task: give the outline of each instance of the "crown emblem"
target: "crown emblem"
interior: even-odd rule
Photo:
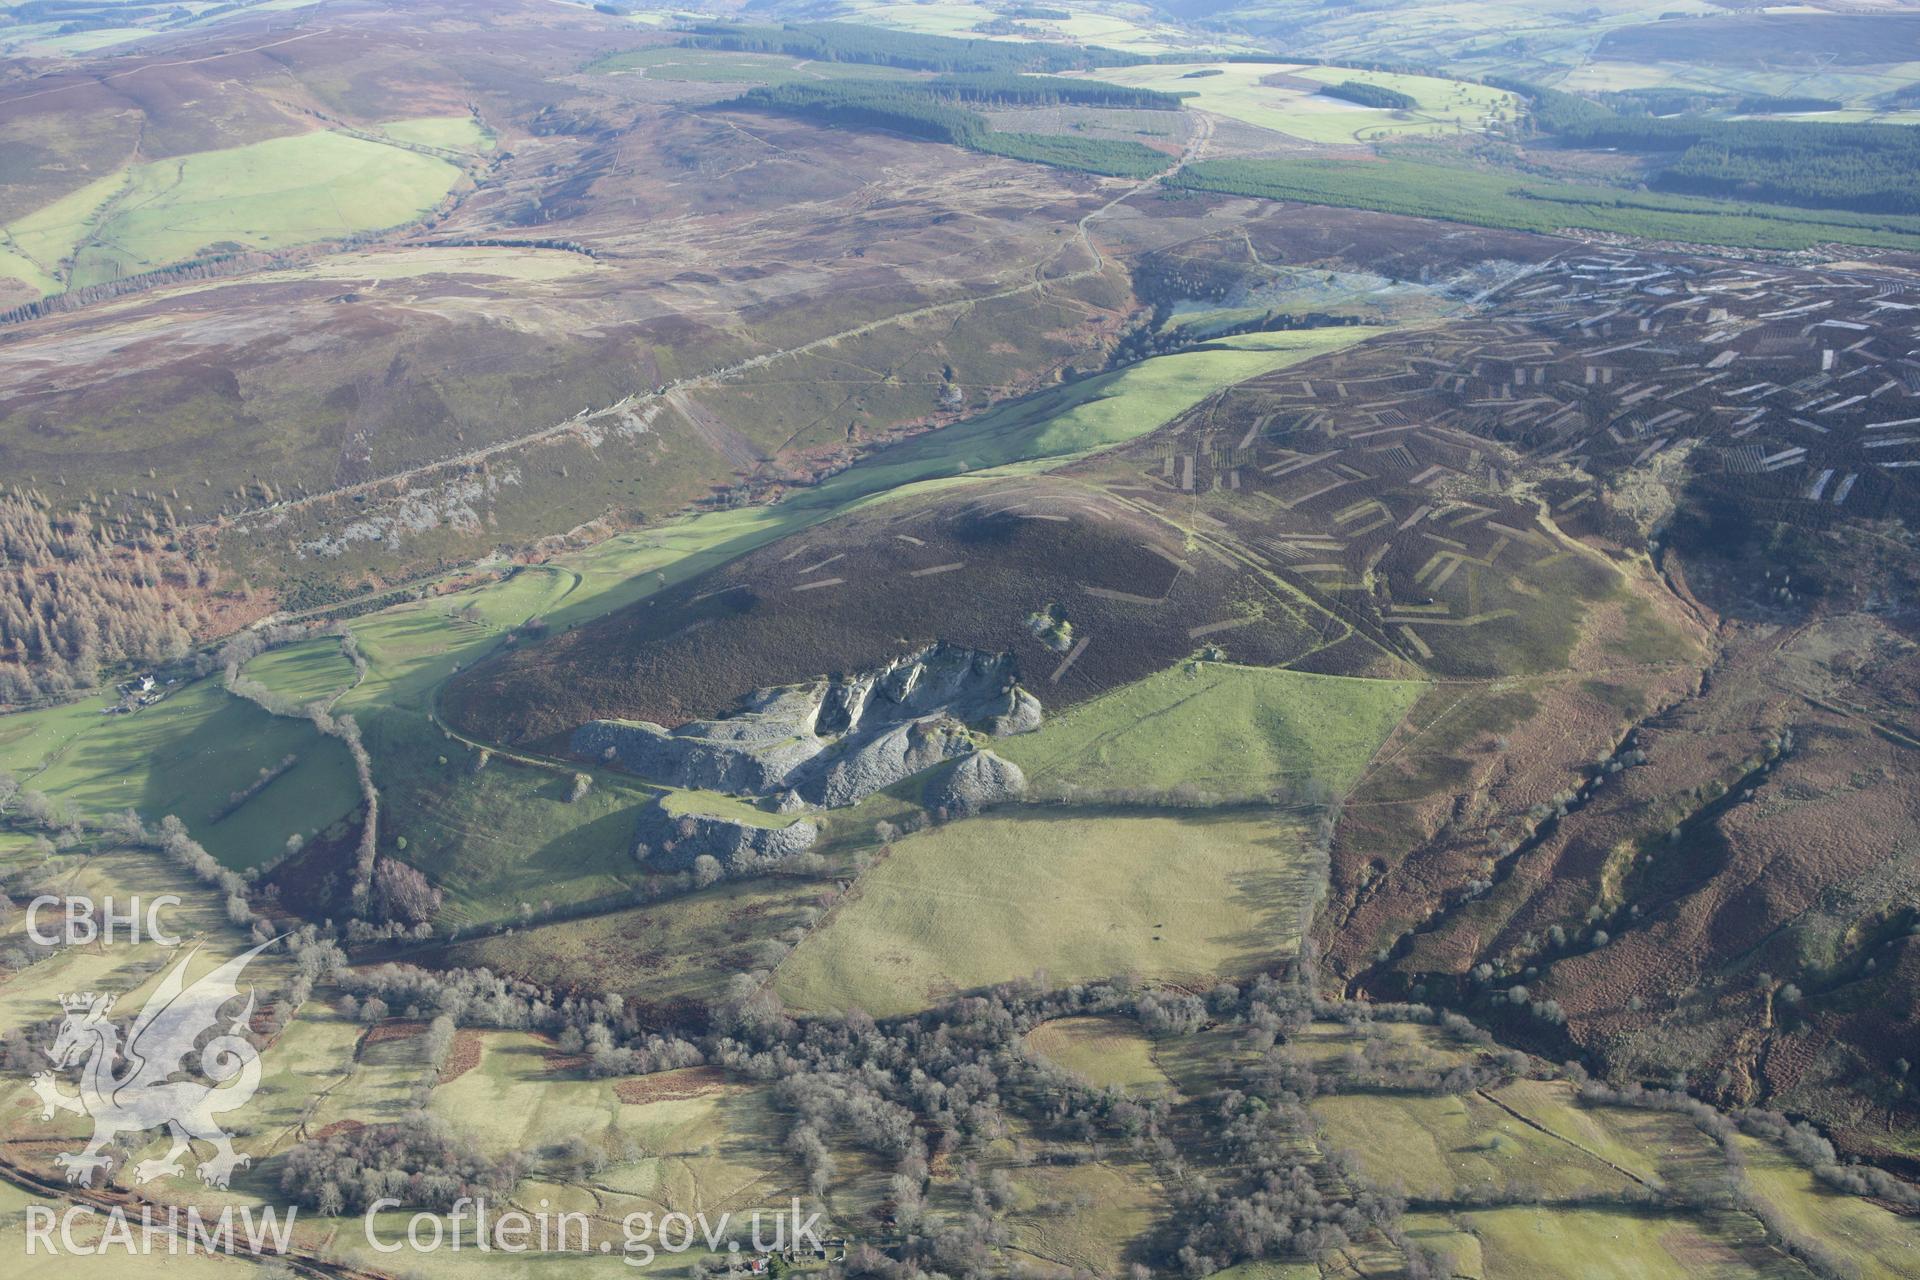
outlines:
[[[61,995],[58,1000],[62,1008],[69,1013],[87,1011],[93,1008],[98,998],[97,993],[88,992]]]

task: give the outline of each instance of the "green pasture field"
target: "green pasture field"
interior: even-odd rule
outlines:
[[[382,122],[378,127],[380,132],[399,141],[457,151],[488,151],[496,145],[492,136],[471,114],[409,118]]]
[[[119,1280],[129,1272],[128,1255],[115,1243],[99,1252],[70,1253],[62,1246],[52,1253],[40,1243],[29,1253],[27,1208],[47,1206],[45,1197],[0,1182],[0,1249],[9,1259],[9,1276],[16,1280]],[[230,1257],[205,1253],[168,1255],[163,1242],[152,1256],[142,1257],[137,1265],[141,1274],[157,1280],[268,1280],[277,1273],[244,1257]],[[103,1215],[81,1216],[74,1218],[74,1243],[89,1251],[101,1242],[109,1224]]]
[[[595,779],[582,799],[571,801],[575,769],[526,764],[498,755],[476,772],[477,750],[436,730],[424,717],[404,711],[386,711],[364,717],[363,734],[382,787],[381,849],[420,868],[446,895],[439,921],[461,926],[516,918],[523,903],[533,910],[625,893],[641,876],[632,854],[635,807],[651,800],[656,790],[613,771],[583,770]]]
[[[1051,469],[1063,463],[1150,433],[1224,387],[1351,345],[1382,331],[1359,326],[1238,335],[1049,389],[948,428],[903,442],[792,500],[797,506],[817,494],[822,505],[910,490],[908,486],[920,480],[987,474],[1022,474]]]
[[[1312,1109],[1333,1146],[1354,1153],[1368,1179],[1380,1187],[1424,1199],[1456,1199],[1480,1192],[1503,1193],[1536,1186],[1545,1198],[1631,1193],[1635,1183],[1606,1163],[1606,1158],[1628,1157],[1625,1167],[1648,1176],[1655,1173],[1610,1135],[1598,1155],[1581,1146],[1546,1135],[1477,1094],[1443,1095],[1350,1093],[1325,1096],[1313,1100]],[[1567,1121],[1586,1118],[1565,1102],[1543,1111],[1559,1133],[1575,1127]],[[1578,1130],[1591,1141],[1587,1124]]]
[[[1316,779],[1332,794],[1344,793],[1426,686],[1418,682],[1351,678],[1192,660],[1099,697],[1044,723],[1039,731],[996,742],[994,750],[1023,768],[1039,794],[1056,794],[1068,789],[1168,791],[1184,784],[1232,798],[1272,795]]]
[[[355,668],[342,652],[339,641],[332,637],[320,637],[269,651],[249,661],[243,669],[243,675],[262,684],[279,697],[289,699],[299,706],[325,701],[351,687],[357,678]]]
[[[301,1126],[309,1136],[342,1119],[367,1124],[398,1123],[413,1111],[416,1091],[433,1080],[434,1070],[426,1055],[425,1034],[362,1038],[368,1027],[348,1020],[328,1008],[309,1006],[284,1037],[302,1058],[283,1067],[290,1077],[312,1063],[322,1073],[333,1069],[345,1072],[335,1089],[301,1098],[298,1079],[288,1079],[287,1095],[301,1103]]]
[[[537,565],[467,589],[394,606],[349,623],[369,667],[367,679],[338,705],[344,712],[399,706],[422,711],[430,710],[433,690],[459,667],[470,664],[503,642],[505,633],[535,617],[544,617],[571,594],[578,581],[566,570]]]
[[[207,942],[222,958],[241,947],[240,935],[228,925],[218,896],[154,854],[141,851],[117,851],[98,855],[63,854],[34,882],[35,891],[62,896],[89,897],[97,903],[110,896],[122,909],[131,897],[179,896],[181,903],[159,908],[161,926],[188,943]],[[163,968],[178,954],[146,937],[143,917],[141,942],[135,944],[119,934],[111,946],[100,943],[62,947],[43,960],[9,976],[0,987],[0,1029],[28,1027],[60,1014],[59,996],[74,991],[116,992],[123,1013],[135,1010],[157,983]],[[25,911],[17,911],[0,932],[0,952],[25,941]],[[11,1092],[26,1096],[24,1076],[0,1077],[0,1107],[11,1115]],[[259,984],[266,990],[281,967],[263,956]],[[43,915],[37,922],[42,931],[61,927]],[[196,963],[195,975],[210,966]]]
[[[310,1001],[262,1055],[262,1082],[246,1114],[253,1141],[242,1145],[268,1154],[311,1136],[340,1118],[369,1122],[394,1119],[391,1105],[396,1099],[389,1087],[398,1082],[403,1091],[426,1076],[424,1069],[412,1071],[402,1081],[380,1080],[363,1069],[357,1060],[366,1025],[345,1018],[321,1000]],[[394,1051],[389,1049],[378,1056],[387,1057]]]
[[[22,53],[38,56],[76,56],[145,38],[154,33],[146,29],[132,26],[99,28],[60,34],[61,23],[45,23],[12,29],[0,47],[9,53]]]
[[[1392,1047],[1394,1060],[1429,1068],[1447,1069],[1470,1062],[1472,1055],[1435,1034],[1431,1027],[1420,1024],[1398,1023],[1377,1023],[1367,1029],[1367,1037],[1383,1039]],[[1316,1070],[1326,1069],[1337,1072],[1345,1069],[1345,1060],[1359,1053],[1363,1040],[1342,1022],[1314,1022],[1287,1040],[1285,1051],[1288,1057],[1305,1063]]]
[[[0,228],[0,271],[49,294],[169,265],[217,248],[269,250],[329,237],[399,225],[427,211],[453,187],[461,171],[443,159],[339,133],[318,131],[136,165],[102,178]]]
[[[272,716],[250,703],[227,694],[213,678],[178,687],[164,701],[131,714],[103,716],[104,700],[95,699],[0,719],[0,767],[14,773],[25,789],[41,790],[84,816],[100,819],[132,808],[150,820],[175,814],[218,860],[237,869],[277,858],[291,834],[308,838],[353,810],[360,802],[352,765],[343,745],[322,736],[304,720]],[[215,820],[238,793],[290,753],[299,757],[294,767],[228,815]]]
[[[14,774],[24,789],[34,789],[33,777],[56,762],[69,746],[82,735],[100,726],[105,708],[113,703],[111,698],[94,695],[57,705],[0,716],[0,768]]]
[[[484,1032],[480,1063],[435,1089],[429,1111],[474,1132],[483,1149],[494,1154],[518,1149],[537,1153],[579,1135],[613,1160],[593,1181],[630,1205],[611,1217],[644,1210],[718,1214],[778,1203],[800,1182],[780,1142],[784,1127],[771,1107],[765,1089],[721,1081],[714,1072],[698,1068],[645,1077],[641,1082],[584,1079],[555,1074],[552,1044],[526,1032]],[[621,1083],[643,1083],[657,1101],[623,1102],[616,1090]],[[536,1168],[535,1178],[553,1187],[567,1184],[550,1170]]]
[[[1363,162],[1314,159],[1212,160],[1189,166],[1169,181],[1194,189],[1364,209],[1549,234],[1568,228],[1696,244],[1794,250],[1835,242],[1909,249],[1920,243],[1920,218],[1792,208],[1553,182],[1515,173],[1390,158]]]
[[[1557,1205],[1476,1210],[1455,1215],[1462,1228],[1477,1240],[1488,1280],[1548,1275],[1589,1280],[1696,1280],[1703,1275],[1752,1275],[1729,1245],[1697,1217],[1622,1208],[1586,1208]],[[1781,1277],[1795,1272],[1782,1267]]]
[[[1190,106],[1308,141],[1327,144],[1365,143],[1398,137],[1483,132],[1490,120],[1513,117],[1519,101],[1510,93],[1467,82],[1431,77],[1302,65],[1276,61],[1272,63],[1206,62],[1162,64],[1100,69],[1096,74],[1100,79],[1136,87],[1188,94]],[[1326,83],[1354,80],[1409,94],[1418,106],[1404,112],[1360,106],[1321,94],[1314,87],[1264,85],[1260,81],[1273,75]],[[1195,70],[1217,71],[1221,74],[1188,79]]]
[[[1226,1280],[1323,1280],[1323,1274],[1318,1264],[1306,1263],[1292,1263],[1265,1260],[1238,1264],[1214,1273],[1218,1277],[1222,1277]]]
[[[510,1031],[482,1031],[479,1063],[436,1088],[429,1110],[452,1123],[469,1127],[477,1115],[488,1121],[473,1131],[483,1150],[494,1155],[558,1143],[574,1135],[597,1135],[616,1125],[623,1108],[613,1093],[613,1082],[555,1078],[553,1042],[534,1033]]]
[[[1270,811],[1232,811],[1190,816],[1042,809],[988,814],[903,838],[860,879],[856,892],[798,946],[776,972],[775,989],[791,1007],[808,1010],[862,1009],[876,1017],[916,1011],[953,994],[1045,971],[1055,985],[1131,971],[1149,979],[1195,982],[1272,966],[1297,944],[1300,909],[1318,893],[1301,832]]]
[[[1134,1095],[1166,1094],[1172,1091],[1172,1083],[1153,1058],[1154,1040],[1133,1020],[1105,1015],[1057,1018],[1033,1028],[1024,1039],[1030,1052],[1078,1075],[1097,1087],[1119,1087]]]
[[[1744,1156],[1748,1188],[1770,1205],[1795,1229],[1817,1239],[1857,1273],[1861,1280],[1890,1280],[1920,1274],[1920,1226],[1874,1202],[1831,1190],[1819,1183],[1808,1170],[1765,1142],[1745,1137],[1738,1139]]]
[[[1085,1274],[1116,1276],[1125,1273],[1132,1243],[1147,1235],[1166,1212],[1162,1188],[1146,1161],[1115,1159],[1068,1165],[1032,1165],[1010,1171],[1017,1198],[1008,1215],[1012,1251]]]
[[[125,903],[171,893],[181,901],[160,908],[160,924],[190,949],[201,948],[189,962],[189,982],[250,945],[242,931],[227,922],[221,897],[152,851],[112,850],[98,853],[64,853],[51,860],[33,881],[34,891]],[[60,1015],[59,996],[76,990],[113,993],[115,1020],[130,1019],[155,991],[167,970],[185,953],[154,942],[144,934],[137,944],[118,934],[113,942],[67,946],[0,982],[0,1030],[28,1028]],[[297,1124],[309,1092],[285,1074],[289,1042],[297,1042],[291,1029],[264,1052],[262,1086],[237,1129],[240,1149],[265,1155]],[[6,1136],[11,1139],[82,1138],[90,1128],[85,1118],[62,1113],[43,1122],[24,1073],[0,1076],[0,1114],[7,1115]],[[277,998],[294,974],[283,954],[268,952],[247,966],[246,981],[266,1004]],[[25,912],[15,912],[0,932],[0,952],[9,949],[25,932]],[[164,1134],[155,1134],[131,1153],[133,1160],[159,1156],[165,1148]],[[124,1170],[115,1170],[115,1181],[125,1183]],[[335,1064],[334,1076],[347,1069]]]

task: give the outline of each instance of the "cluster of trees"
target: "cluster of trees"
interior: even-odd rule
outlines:
[[[599,254],[592,248],[576,240],[551,237],[518,238],[463,236],[450,238],[438,238],[429,242],[431,247],[488,247],[544,249],[562,251],[590,258],[598,258]]]
[[[1099,81],[1039,75],[978,73],[949,75],[918,83],[917,87],[938,97],[1000,107],[1050,106],[1067,105],[1154,110],[1178,110],[1182,104],[1179,95]]]
[[[1007,73],[1029,71],[1051,72],[1138,64],[1146,59],[1112,50],[1044,42],[972,40],[829,22],[765,26],[702,23],[680,42],[683,47],[759,53],[775,53],[818,61],[859,63],[938,72]]]
[[[417,926],[431,920],[442,903],[442,892],[431,884],[417,868],[394,859],[382,857],[376,860],[371,877],[370,904],[375,916],[384,922]]]
[[[248,878],[222,865],[188,834],[185,823],[171,814],[149,827],[136,812],[130,810],[109,817],[92,829],[103,838],[130,847],[156,850],[206,885],[224,894],[227,917],[234,925],[254,928],[257,941],[272,935],[266,923],[253,910],[249,900]],[[21,790],[13,776],[0,770],[0,810],[16,825],[57,836],[47,842],[46,851],[74,846],[84,838],[87,826],[42,792]]]
[[[1590,99],[1521,82],[1488,81],[1530,98],[1532,127],[1570,146],[1614,148],[1664,157],[1655,185],[1686,193],[1737,197],[1795,206],[1900,214],[1920,212],[1920,131],[1907,126],[1753,120],[1718,120],[1695,114],[1665,116],[1617,113]],[[1769,109],[1775,111],[1827,109],[1825,100],[1777,99]]]
[[[1263,976],[1245,985],[1220,983],[1205,998],[1207,1021],[1235,1024],[1259,1058],[1213,1101],[1216,1120],[1208,1129],[1226,1148],[1217,1165],[1232,1173],[1190,1169],[1181,1153],[1163,1140],[1155,1144],[1155,1162],[1174,1207],[1153,1240],[1156,1260],[1194,1278],[1241,1262],[1270,1257],[1313,1258],[1377,1231],[1401,1248],[1408,1261],[1408,1274],[1423,1279],[1436,1273],[1432,1260],[1399,1230],[1403,1201],[1374,1191],[1343,1153],[1315,1149],[1316,1124],[1306,1105],[1319,1089],[1319,1076],[1276,1047],[1318,1018],[1335,1018],[1364,1031],[1372,1021],[1434,1022],[1441,1016],[1419,1005],[1362,1006],[1321,1002],[1303,985],[1282,977]]]
[[[1745,121],[1719,123],[1699,131],[1678,158],[1663,169],[1659,185],[1694,194],[1733,195],[1776,203],[1877,213],[1920,213],[1920,131],[1910,127]],[[1677,129],[1651,135],[1645,146],[1667,145],[1689,135]]]
[[[863,82],[795,83],[755,88],[723,105],[738,109],[768,111],[838,127],[875,128],[1033,162],[1118,176],[1148,176],[1171,165],[1171,157],[1137,142],[1087,137],[996,132],[982,115],[961,104],[965,102],[1006,102],[1018,99],[998,95],[1028,94],[1057,101],[1076,101],[1075,93],[1096,101],[1110,92],[1124,96],[1133,92],[1118,86],[1057,82],[1072,87],[1060,89],[1037,77],[987,77],[977,83],[959,78],[923,82]],[[1020,88],[1016,81],[1037,80],[1040,88]]]
[[[1743,114],[1781,114],[1834,111],[1841,110],[1844,104],[1834,99],[1805,96],[1748,96],[1740,99],[1734,109]]]
[[[735,108],[759,110],[794,116],[834,126],[878,128],[936,141],[966,145],[990,131],[984,117],[911,83],[797,83],[755,88],[724,105]]]
[[[790,1017],[757,974],[738,975],[724,998],[676,1035],[647,1030],[619,997],[567,998],[481,970],[429,972],[402,965],[344,972],[338,948],[310,928],[288,942],[301,972],[296,988],[330,975],[345,988],[362,1018],[433,1018],[438,1042],[450,1043],[455,1024],[541,1029],[556,1035],[563,1052],[584,1054],[595,1073],[647,1073],[709,1063],[768,1085],[787,1122],[783,1145],[800,1163],[815,1194],[825,1196],[836,1174],[836,1152],[855,1146],[888,1163],[897,1248],[849,1260],[848,1272],[907,1280],[927,1273],[983,1273],[1006,1238],[1004,1215],[1014,1196],[1005,1176],[979,1175],[965,1155],[1015,1131],[1054,1141],[1125,1149],[1152,1163],[1173,1208],[1149,1243],[1153,1265],[1194,1277],[1258,1258],[1311,1258],[1365,1236],[1385,1236],[1405,1252],[1416,1278],[1444,1274],[1400,1228],[1401,1200],[1372,1190],[1343,1154],[1322,1150],[1308,1103],[1327,1086],[1457,1093],[1493,1085],[1528,1070],[1525,1056],[1500,1052],[1485,1031],[1463,1017],[1422,1005],[1323,1002],[1291,972],[1219,984],[1204,995],[1142,990],[1125,980],[1046,991],[1016,983],[915,1015],[878,1022],[857,1012],[834,1018]],[[1027,1050],[1026,1033],[1054,1018],[1103,1014],[1130,1017],[1157,1036],[1234,1028],[1247,1051],[1210,1105],[1209,1136],[1221,1145],[1204,1167],[1189,1166],[1165,1102],[1090,1086]],[[433,1208],[460,1194],[501,1193],[524,1168],[481,1160],[444,1130],[412,1121],[303,1145],[290,1160],[285,1188],[303,1203],[338,1213],[385,1194]],[[1837,1189],[1913,1202],[1913,1194],[1878,1170],[1842,1164],[1816,1131],[1770,1112],[1723,1113],[1680,1092],[1596,1086],[1569,1065],[1587,1103],[1661,1108],[1683,1113],[1722,1145],[1730,1173],[1707,1187],[1683,1189],[1688,1200],[1758,1213],[1778,1245],[1822,1276],[1836,1275],[1820,1245],[1797,1233],[1743,1189],[1735,1134],[1744,1132],[1782,1146]],[[1485,1051],[1465,1065],[1437,1069],[1406,1057],[1381,1023],[1433,1024],[1457,1044]],[[1327,1018],[1346,1022],[1361,1040],[1351,1060],[1309,1069],[1284,1050],[1284,1041]],[[960,1173],[962,1210],[929,1212],[936,1162]]]
[[[776,1103],[791,1116],[786,1145],[801,1161],[813,1186],[823,1189],[834,1172],[830,1140],[868,1151],[889,1163],[902,1266],[892,1274],[977,1274],[1005,1227],[993,1217],[993,1188],[984,1186],[971,1211],[935,1224],[926,1212],[931,1162],[1007,1135],[1017,1114],[1028,1133],[1080,1141],[1144,1145],[1157,1133],[1165,1114],[1161,1103],[1094,1088],[1025,1051],[1024,1033],[1051,1017],[1128,1009],[1135,993],[1120,984],[1073,988],[1042,995],[1011,987],[953,1002],[937,1010],[880,1024],[857,1013],[842,1019],[794,1019],[758,984],[747,978],[711,1011],[706,1056],[736,1074],[773,1084]]]
[[[1494,1051],[1473,1061],[1440,1068],[1415,1057],[1409,1057],[1401,1043],[1382,1034],[1368,1034],[1355,1049],[1332,1062],[1339,1092],[1415,1093],[1436,1096],[1459,1095],[1502,1084],[1526,1073],[1528,1063],[1525,1055],[1514,1051]]]
[[[287,1153],[281,1177],[281,1188],[300,1204],[326,1215],[363,1211],[376,1200],[391,1197],[409,1206],[448,1211],[460,1197],[506,1199],[528,1167],[519,1152],[493,1159],[430,1115],[415,1114],[397,1123],[366,1126],[297,1145]]]
[[[249,272],[286,266],[311,256],[305,249],[275,253],[228,253],[210,254],[166,266],[72,289],[0,311],[0,327],[74,310],[89,304],[144,291],[164,285],[223,278]]]
[[[610,1038],[629,1039],[640,1035],[639,1021],[616,992],[602,997],[554,996],[535,984],[498,976],[484,968],[428,971],[411,965],[386,964],[339,974],[340,989],[359,1000],[379,999],[394,1009],[404,1009],[411,1018],[445,1015],[457,1026],[478,1026],[520,1030],[540,1030],[559,1036],[570,1026],[584,1035],[596,1024],[605,1027]]]
[[[185,825],[177,816],[167,815],[153,828],[148,828],[130,811],[119,818],[119,831],[111,832],[131,845],[156,848],[199,880],[225,894],[226,912],[230,921],[238,926],[265,925],[252,909],[248,897],[249,885],[244,877],[221,864],[189,835]]]
[[[1845,1193],[1885,1200],[1907,1209],[1920,1209],[1920,1190],[1876,1167],[1842,1162],[1831,1143],[1809,1124],[1766,1109],[1747,1109],[1735,1113],[1735,1121],[1744,1133],[1772,1142],[1830,1186]]]
[[[1174,158],[1155,149],[1129,140],[995,131],[971,144],[973,149],[986,153],[1055,167],[1118,177],[1147,178],[1171,166]]]
[[[1317,1166],[1331,1166],[1334,1185],[1350,1182],[1364,1188],[1355,1168],[1336,1152],[1314,1158],[1303,1151],[1302,1135],[1312,1133],[1312,1119],[1300,1102],[1283,1093],[1267,1097],[1256,1087],[1229,1091],[1218,1101],[1216,1137],[1224,1149],[1222,1163],[1239,1173],[1238,1185],[1225,1185],[1190,1173],[1174,1183],[1172,1214],[1159,1233],[1157,1249],[1189,1277],[1202,1277],[1237,1263],[1270,1257],[1316,1258],[1372,1231],[1396,1228],[1405,1204],[1399,1199],[1362,1188],[1350,1198],[1336,1197],[1320,1187]]]
[[[1369,107],[1399,110],[1410,110],[1417,106],[1417,100],[1406,93],[1370,83],[1352,80],[1323,86],[1319,91],[1320,95],[1333,97]]]
[[[1236,1262],[1265,1257],[1313,1257],[1378,1229],[1410,1251],[1415,1275],[1431,1274],[1430,1261],[1398,1233],[1399,1200],[1372,1192],[1347,1161],[1316,1151],[1307,1103],[1315,1078],[1273,1047],[1320,1017],[1436,1022],[1446,1017],[1422,1006],[1384,1006],[1371,1010],[1322,1003],[1289,975],[1265,975],[1244,984],[1222,982],[1205,996],[1138,990],[1125,980],[1045,992],[1010,985],[915,1016],[879,1023],[854,1015],[842,1020],[793,1020],[750,981],[712,1012],[707,1057],[733,1071],[775,1083],[778,1103],[794,1117],[787,1141],[819,1189],[833,1172],[827,1135],[869,1150],[894,1164],[894,1202],[905,1237],[900,1276],[928,1269],[957,1274],[995,1239],[994,1187],[976,1187],[973,1216],[920,1235],[929,1158],[961,1152],[1018,1128],[1045,1137],[1126,1148],[1151,1162],[1173,1201],[1173,1211],[1152,1242],[1155,1265],[1200,1277]],[[1023,1037],[1035,1026],[1052,1018],[1089,1014],[1129,1015],[1158,1035],[1184,1035],[1224,1023],[1239,1027],[1259,1057],[1218,1099],[1218,1120],[1208,1132],[1227,1147],[1226,1159],[1191,1168],[1170,1132],[1164,1103],[1091,1087],[1026,1052]],[[1495,1077],[1469,1071],[1455,1084],[1470,1089]]]
[[[1672,87],[1659,87],[1608,91],[1595,94],[1596,99],[1607,108],[1620,114],[1664,116],[1728,109],[1733,99],[1727,94]]]
[[[212,579],[184,560],[143,540],[122,541],[83,512],[55,512],[43,493],[15,488],[0,494],[0,704],[22,704],[95,686],[103,666],[122,661],[160,663],[185,656],[201,619],[187,589],[194,584],[209,585]]]

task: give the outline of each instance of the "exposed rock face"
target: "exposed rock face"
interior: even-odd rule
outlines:
[[[991,719],[989,727],[993,735],[1002,737],[1037,730],[1042,722],[1042,706],[1038,699],[1024,689],[1015,686],[1010,692],[1009,710]]]
[[[805,798],[830,809],[854,804],[864,797],[942,762],[974,751],[974,746],[964,724],[950,717],[936,716],[899,725],[834,758],[823,771],[808,779],[801,789]]]
[[[1025,792],[1027,784],[1023,771],[1016,765],[987,750],[978,750],[960,761],[953,769],[928,784],[924,799],[929,809],[946,809],[950,815],[967,815],[987,807],[1019,798]]]
[[[713,855],[729,875],[776,864],[810,849],[818,837],[818,826],[804,817],[781,829],[761,827],[716,816],[697,814],[674,815],[657,801],[642,806],[635,834],[637,844],[647,847],[642,859],[657,869],[672,871],[689,869],[700,855]]]
[[[979,723],[1000,736],[1038,728],[1042,714],[1040,702],[1018,686],[1012,657],[934,643],[874,670],[789,687],[754,691],[733,715],[667,729],[648,722],[594,721],[575,730],[570,746],[581,755],[607,758],[638,774],[673,785],[749,796],[793,790],[810,803],[834,807],[852,804],[879,789],[972,749],[964,726]]]
[[[650,722],[592,721],[576,730],[569,745],[576,754],[610,758],[622,768],[670,785],[742,795],[759,795],[790,788],[799,771],[831,743],[811,732],[819,710],[815,689],[758,690],[745,701],[740,712],[726,719],[692,722],[670,731]]]

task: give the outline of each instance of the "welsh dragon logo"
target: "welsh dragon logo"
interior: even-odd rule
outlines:
[[[250,1156],[237,1152],[215,1117],[243,1106],[255,1094],[261,1075],[259,1053],[243,1036],[256,1003],[250,988],[244,1009],[202,1046],[200,1036],[218,1027],[221,1008],[237,996],[240,973],[270,942],[239,955],[188,985],[184,973],[198,947],[175,963],[133,1021],[122,1048],[119,1028],[107,1019],[114,997],[96,993],[61,996],[60,1003],[66,1015],[49,1055],[62,1070],[81,1064],[78,1095],[61,1092],[51,1071],[39,1072],[31,1082],[49,1120],[57,1110],[86,1115],[94,1121],[93,1136],[82,1153],[59,1153],[55,1158],[71,1182],[86,1186],[112,1163],[101,1151],[117,1138],[166,1127],[173,1145],[163,1158],[140,1161],[133,1169],[136,1183],[184,1173],[180,1157],[192,1154],[192,1141],[211,1143],[217,1154],[197,1164],[200,1178],[210,1186],[226,1188],[235,1169],[250,1163]],[[184,1077],[191,1057],[211,1084]],[[125,1069],[115,1076],[117,1059]]]

